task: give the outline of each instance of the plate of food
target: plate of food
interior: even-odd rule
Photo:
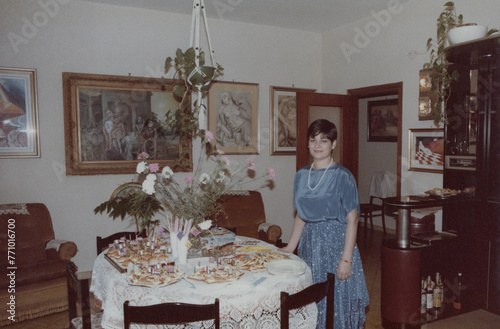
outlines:
[[[150,287],[161,287],[170,285],[177,282],[181,280],[185,273],[177,267],[173,266],[168,266],[163,268],[152,270],[148,267],[130,266],[129,265],[128,272],[126,275],[128,283],[132,285]]]
[[[242,257],[235,258],[234,263],[238,268],[244,271],[254,272],[263,271],[267,269],[267,264],[273,261],[278,260],[285,260],[289,259],[289,256],[276,252],[268,252],[266,253],[260,253]]]
[[[283,260],[277,260],[267,263],[267,269],[270,274],[286,278],[299,276],[306,272],[306,266],[303,262],[289,259]]]
[[[457,189],[443,188],[435,188],[424,193],[429,194],[430,197],[437,198],[441,198],[441,199],[454,197],[460,195],[461,191]]]
[[[191,274],[187,276],[187,280],[188,279],[196,281],[204,282],[208,284],[230,282],[237,281],[244,273],[240,271],[237,267],[229,265],[219,267],[213,266],[203,266],[197,269]]]

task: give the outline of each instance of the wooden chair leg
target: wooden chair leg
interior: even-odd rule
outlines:
[[[382,214],[382,219],[383,231],[385,235],[386,233],[385,218],[385,212],[383,209]]]
[[[372,231],[374,230],[373,220],[373,216],[372,211],[370,211],[369,215],[370,221],[370,223]]]

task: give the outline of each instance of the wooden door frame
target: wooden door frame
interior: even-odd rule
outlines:
[[[352,116],[356,111],[352,106],[356,106],[357,98],[352,96],[346,95],[319,93],[307,93],[299,92],[296,97],[297,109],[297,143],[296,166],[296,171],[309,163],[309,152],[304,152],[301,155],[297,150],[307,150],[308,140],[306,134],[309,124],[308,115],[309,117],[309,110],[300,111],[299,109],[307,109],[311,106],[325,106],[330,107],[334,101],[338,107],[345,109],[350,109],[346,112],[342,111],[342,122],[343,130],[347,132],[354,130],[355,121],[352,120]],[[342,164],[352,170],[356,179],[357,169],[357,156],[351,156],[358,153],[351,153],[355,147],[357,151],[357,140],[351,138],[344,141],[343,148],[343,158],[347,163]]]
[[[358,178],[359,144],[359,99],[393,95],[398,95],[398,125],[397,148],[397,196],[401,196],[401,184],[402,162],[402,121],[403,87],[403,82],[387,84],[347,90],[347,94],[355,97],[354,106],[356,110],[354,112],[352,117],[353,123],[352,127],[353,129],[353,150],[355,155],[354,160],[356,173],[352,173]]]

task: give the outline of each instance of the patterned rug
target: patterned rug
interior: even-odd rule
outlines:
[[[500,328],[500,316],[482,309],[480,310],[474,311],[438,321],[428,324],[423,325],[421,329],[445,329],[449,328],[454,329],[487,329]]]

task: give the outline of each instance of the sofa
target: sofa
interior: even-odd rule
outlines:
[[[28,203],[26,204],[6,204],[0,205],[0,264],[3,272],[0,277],[0,305],[8,305],[7,312],[0,313],[0,327],[5,326],[12,328],[37,328],[36,324],[42,323],[44,318],[58,314],[66,313],[67,321],[52,322],[51,328],[68,327],[70,321],[67,316],[68,304],[66,271],[68,262],[77,254],[77,245],[73,242],[55,239],[50,213],[46,206],[40,203]]]
[[[268,223],[267,224],[263,200],[260,192],[256,191],[233,191],[222,195],[218,202],[222,202],[223,213],[219,214],[215,219],[215,223],[220,227],[224,227],[233,230],[238,235],[259,239],[278,246],[281,242],[282,229],[277,225]]]

